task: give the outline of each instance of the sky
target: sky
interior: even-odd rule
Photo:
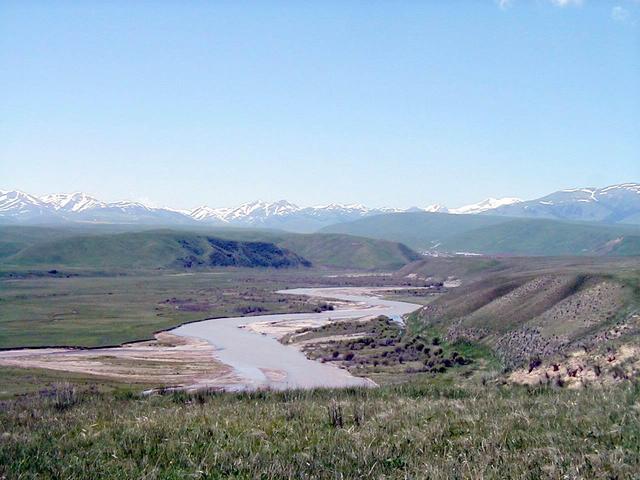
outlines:
[[[56,1],[0,1],[0,189],[19,189],[35,194],[83,191],[106,201],[137,200],[156,206],[191,208],[199,205],[232,206],[258,199],[269,201],[285,199],[304,206],[335,202],[398,207],[423,206],[439,202],[453,208],[489,197],[535,198],[559,189],[640,181],[640,0],[302,1]]]

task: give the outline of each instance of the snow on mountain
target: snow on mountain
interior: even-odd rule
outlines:
[[[589,221],[609,223],[640,223],[640,183],[625,183],[601,188],[578,188],[561,190],[540,198],[511,205],[507,205],[485,212],[492,215],[501,215],[517,217],[540,218],[577,221]]]
[[[484,212],[505,206],[519,203],[523,201],[518,198],[508,197],[498,199],[494,198],[489,198],[478,203],[465,206],[449,210],[449,213],[460,214],[475,214]]]
[[[449,209],[445,206],[440,204],[432,204],[422,209],[423,211],[431,213],[450,213]]]
[[[60,210],[70,212],[79,212],[94,208],[101,208],[106,206],[106,204],[96,199],[81,192],[76,192],[69,194],[51,194],[40,197],[43,202],[51,206],[56,210]]]
[[[46,203],[34,196],[17,190],[11,191],[0,191],[0,216],[13,217],[19,219],[29,219],[45,215],[49,207]]]
[[[225,216],[234,209],[228,208],[213,208],[206,206],[201,206],[188,213],[189,216],[195,220],[200,221],[212,221],[225,222]]]
[[[365,212],[369,209],[361,204],[350,204],[330,203],[332,204],[314,206],[312,207],[308,207],[318,211],[346,211],[344,210],[352,211],[356,211]]]
[[[328,214],[347,214],[364,215],[368,214],[371,210],[361,204],[347,204],[331,203],[331,204],[308,207],[303,209],[307,213],[319,215]]]
[[[30,223],[70,222],[150,224],[165,225],[197,223],[220,225],[273,228],[301,232],[311,232],[328,225],[356,220],[367,216],[393,213],[421,211],[435,213],[505,215],[504,216],[605,222],[612,223],[640,223],[640,183],[624,183],[603,188],[580,188],[561,190],[538,199],[523,201],[517,198],[490,198],[478,203],[453,209],[437,204],[421,208],[369,208],[361,204],[346,204],[334,203],[309,207],[301,207],[285,200],[274,202],[254,201],[235,207],[216,208],[202,206],[190,211],[151,207],[143,203],[130,201],[104,202],[81,192],[45,195],[39,198],[24,192],[0,190],[0,221]]]
[[[139,202],[129,201],[119,201],[106,204],[106,208],[117,209],[125,213],[129,211],[137,211],[150,212],[156,210],[163,210],[161,209],[153,208],[143,204]]]
[[[259,201],[244,204],[230,211],[223,217],[225,221],[232,222],[235,220],[243,219],[251,223],[258,222],[266,218],[273,216],[282,216],[294,213],[300,210],[300,207],[285,200],[271,203],[267,202]]]
[[[625,191],[631,193],[640,195],[640,183],[626,183],[622,184],[614,185],[598,190],[599,195],[603,195],[608,194],[612,192],[616,192]]]

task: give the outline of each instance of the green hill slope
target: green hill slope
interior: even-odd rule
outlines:
[[[275,231],[242,229],[212,229],[195,231],[169,230],[151,230],[113,234],[97,229],[65,229],[22,227],[2,227],[0,231],[0,247],[4,245],[5,253],[0,256],[0,263],[18,267],[73,267],[96,268],[182,268],[232,265],[237,266],[269,266],[273,267],[305,265],[307,261],[316,266],[323,266],[356,269],[397,269],[419,258],[418,254],[400,243],[345,235],[327,234],[293,234]]]
[[[288,267],[309,266],[310,262],[294,253],[268,242],[242,242],[226,240],[202,235],[167,231],[144,232],[73,237],[33,244],[5,260],[8,264],[26,266],[54,266],[100,268],[184,268],[226,266],[253,267]]]
[[[410,247],[423,250],[429,249],[445,239],[455,235],[464,233],[478,228],[495,225],[509,221],[509,218],[472,215],[459,215],[419,212],[385,214],[368,217],[351,222],[333,225],[322,229],[322,233],[340,233],[396,241],[404,243]]]
[[[640,266],[637,261],[624,263],[614,259],[610,264],[599,262],[593,266],[586,263],[577,266],[569,260],[552,259],[541,268],[534,259],[517,259],[488,267],[482,275],[474,273],[467,276],[471,281],[449,291],[424,307],[419,314],[420,322],[441,333],[449,342],[463,340],[482,343],[497,352],[508,366],[521,366],[533,358],[549,358],[583,348],[589,351],[605,348],[613,341],[637,341],[637,314],[640,310]],[[434,269],[433,265],[426,264],[417,267],[424,275]]]
[[[357,269],[372,269],[395,270],[421,257],[418,253],[399,242],[353,235],[320,233],[303,234],[263,229],[229,228],[208,228],[205,232],[224,238],[242,241],[264,241],[271,242],[288,249],[310,260],[314,265],[322,266]]]
[[[490,254],[535,255],[619,255],[623,256],[640,255],[640,230],[633,227],[611,226],[572,223],[547,220],[516,219],[500,224],[483,227],[452,236],[443,241],[442,248],[451,251],[469,251]]]
[[[416,213],[386,214],[328,227],[321,231],[359,235],[401,242],[420,250],[436,250],[446,252],[470,252],[488,254],[523,255],[600,255],[619,256],[640,255],[640,228],[630,225],[625,226],[588,223],[567,222],[539,219],[524,219],[471,215],[455,215],[422,212]]]
[[[299,254],[317,264],[334,267],[346,268],[395,270],[422,257],[402,243],[360,237],[332,234],[313,234],[311,235],[288,235],[277,243]]]

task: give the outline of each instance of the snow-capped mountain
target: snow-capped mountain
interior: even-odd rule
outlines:
[[[50,208],[48,204],[42,200],[36,197],[21,191],[8,191],[0,190],[0,217],[11,217],[21,221],[31,221],[46,217]]]
[[[606,222],[611,223],[631,223],[640,224],[640,183],[626,183],[602,188],[581,188],[562,190],[535,200],[524,201],[511,197],[498,199],[490,198],[479,203],[451,209],[443,205],[436,204],[421,208],[413,207],[408,209],[390,208],[369,208],[361,204],[332,204],[308,207],[301,207],[285,200],[274,202],[255,201],[235,207],[214,208],[207,206],[202,206],[190,211],[151,207],[139,202],[122,201],[118,202],[105,202],[80,192],[65,194],[52,194],[39,197],[20,191],[0,191],[0,223],[38,223],[42,224],[68,222],[170,225],[183,224],[281,229],[298,232],[312,232],[329,225],[347,222],[374,215],[421,211],[436,214],[475,214]]]
[[[562,190],[538,199],[498,207],[483,213],[494,215],[543,218],[578,221],[592,221],[610,223],[640,223],[640,183],[625,183],[601,188],[579,188]]]
[[[432,204],[422,209],[423,211],[431,213],[450,213],[449,209],[445,206],[440,204]],[[416,209],[418,211],[421,209]]]
[[[253,202],[242,205],[239,207],[231,210],[222,217],[226,222],[232,222],[239,220],[251,224],[261,223],[264,219],[276,216],[286,216],[297,212],[301,210],[298,206],[291,203],[285,200],[282,200],[272,203],[260,201]]]
[[[80,192],[65,194],[53,194],[37,197],[24,192],[15,191],[0,191],[0,221],[12,223],[38,223],[42,224],[70,222],[99,223],[176,224],[189,223],[193,221],[188,215],[168,209],[150,207],[138,202],[130,202],[124,201],[107,203]]]
[[[522,202],[520,198],[507,197],[498,199],[494,198],[489,198],[478,203],[448,210],[449,213],[458,214],[474,214],[486,212],[504,206],[516,204]]]
[[[69,194],[52,194],[41,197],[41,199],[44,203],[53,207],[55,211],[78,212],[95,208],[102,208],[106,206],[106,204],[92,197],[80,192],[76,192]]]
[[[203,205],[187,213],[191,217],[195,220],[200,221],[207,221],[224,222],[225,215],[233,209],[229,208],[213,208]]]

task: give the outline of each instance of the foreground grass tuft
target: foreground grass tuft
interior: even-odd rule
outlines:
[[[454,387],[440,384],[415,383],[377,389],[330,390],[228,394],[201,392],[197,394],[174,393],[146,398],[121,393],[84,393],[62,388],[59,401],[45,396],[31,396],[3,403],[0,412],[0,478],[347,478],[636,478],[640,469],[640,384],[627,384],[606,389],[565,390],[544,387],[528,388],[485,386]]]

